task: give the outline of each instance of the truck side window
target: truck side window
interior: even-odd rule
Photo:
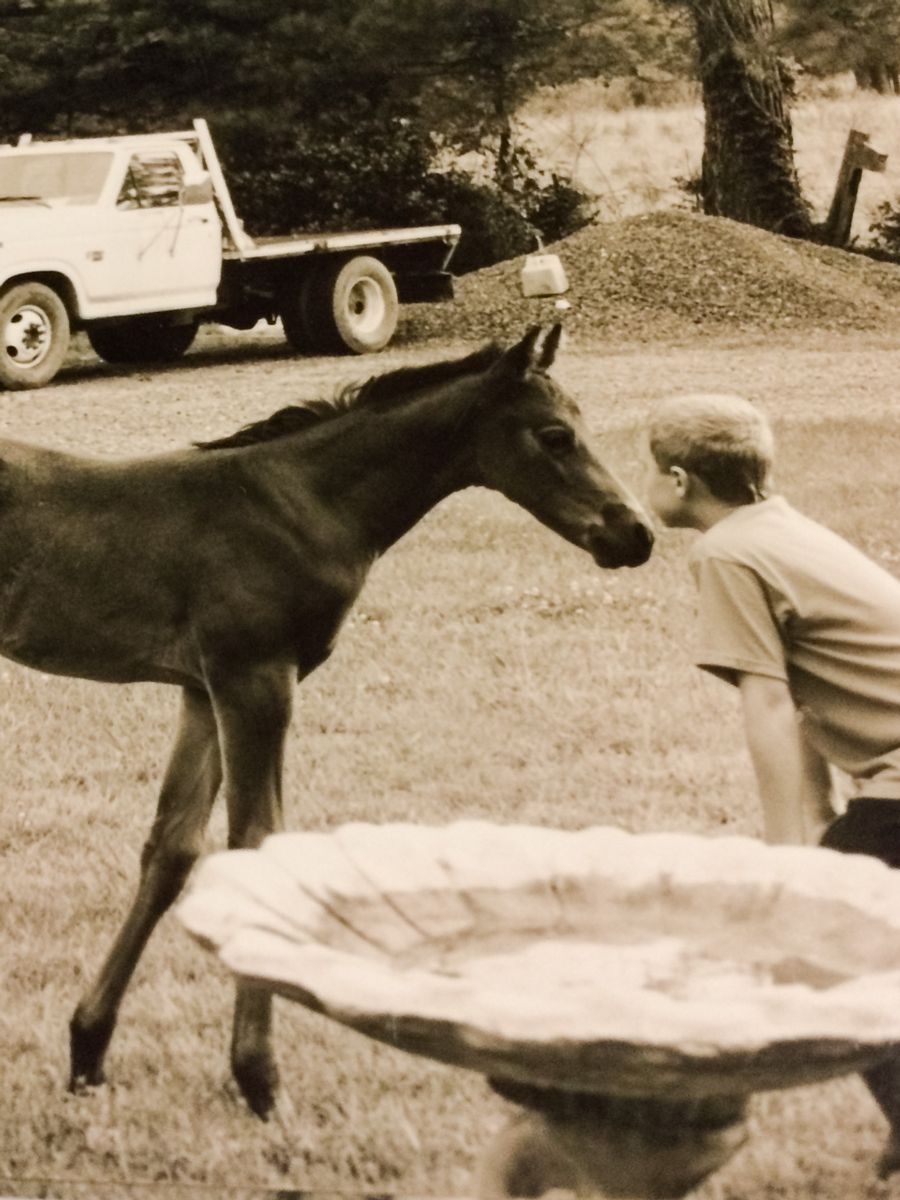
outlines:
[[[142,152],[132,156],[117,202],[117,207],[126,209],[174,206],[180,203],[183,181],[183,166],[177,154],[162,152]]]

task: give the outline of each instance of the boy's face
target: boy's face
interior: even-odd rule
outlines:
[[[681,468],[675,467],[662,471],[648,447],[645,451],[645,481],[644,490],[648,507],[665,526],[676,527],[687,524],[685,474]]]

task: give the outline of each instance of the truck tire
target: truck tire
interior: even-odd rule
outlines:
[[[298,278],[291,278],[283,289],[278,304],[278,309],[285,337],[292,348],[302,353],[313,353],[316,348],[314,344],[315,333],[311,327],[310,308],[315,302],[314,296],[319,294],[319,277],[322,269],[308,269]]]
[[[162,363],[175,361],[185,353],[195,338],[198,326],[195,321],[179,324],[167,323],[157,319],[140,317],[131,319],[115,325],[91,327],[87,330],[88,339],[95,353],[107,362],[117,364],[140,363]]]
[[[26,282],[12,286],[0,294],[0,387],[15,391],[41,387],[51,382],[63,364],[70,342],[70,323],[67,309],[59,295],[49,286],[36,282]]]
[[[380,351],[389,343],[396,329],[399,311],[397,291],[391,271],[378,259],[371,256],[360,256],[349,259],[325,260],[300,289],[299,312],[288,315],[282,311],[282,320],[288,340],[295,346],[294,333],[300,339],[298,348],[320,353],[370,353]]]

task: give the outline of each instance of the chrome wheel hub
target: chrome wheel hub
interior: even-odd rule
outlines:
[[[49,353],[52,343],[52,324],[46,311],[36,305],[26,303],[13,312],[7,320],[3,333],[3,352],[10,361],[19,367],[27,369],[40,365]]]
[[[376,332],[385,318],[386,306],[382,290],[375,279],[364,277],[355,282],[349,292],[347,300],[347,310],[354,329],[362,336]]]

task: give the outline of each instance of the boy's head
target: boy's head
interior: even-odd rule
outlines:
[[[697,394],[678,396],[662,401],[651,415],[648,431],[649,449],[655,465],[655,477],[650,486],[650,504],[664,523],[672,525],[697,525],[692,505],[699,501],[731,507],[754,503],[767,495],[774,449],[771,429],[764,415],[748,401],[738,396]]]

